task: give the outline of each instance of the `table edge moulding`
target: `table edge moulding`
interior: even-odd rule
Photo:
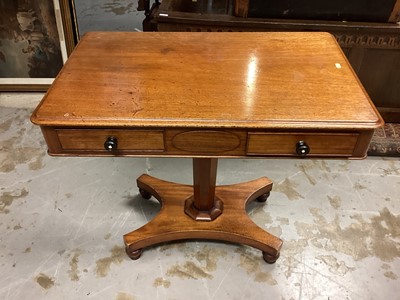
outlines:
[[[169,241],[197,239],[219,240],[243,244],[262,250],[264,261],[272,264],[279,256],[283,241],[260,228],[247,216],[245,205],[251,201],[265,202],[272,191],[272,181],[266,177],[247,182],[223,186],[216,185],[218,159],[270,157],[359,159],[365,157],[374,129],[383,125],[383,120],[372,103],[333,36],[327,33],[313,32],[279,33],[160,33],[94,32],[84,36],[31,117],[32,122],[40,126],[48,147],[48,153],[55,156],[188,157],[193,159],[193,185],[185,185],[162,180],[143,174],[136,182],[143,199],[154,197],[161,203],[161,210],[155,218],[142,227],[124,235],[127,254],[133,259],[138,259],[144,248]]]

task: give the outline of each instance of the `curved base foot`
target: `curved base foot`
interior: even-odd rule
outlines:
[[[274,264],[279,257],[280,255],[280,253],[279,253],[276,255],[272,255],[268,253],[264,252],[263,253],[263,257],[264,261],[268,263],[269,264]]]
[[[143,189],[139,188],[139,192],[142,197],[142,198],[147,199],[147,200],[151,198],[152,195],[148,192]]]
[[[139,259],[143,251],[143,249],[139,249],[132,251],[129,250],[129,246],[125,246],[127,247],[125,249],[127,254],[132,260],[136,260]]]
[[[256,201],[262,203],[262,202],[266,202],[269,196],[270,196],[270,192],[268,192],[256,198]]]
[[[247,202],[262,198],[272,190],[272,182],[265,177],[249,182],[225,186],[217,186],[215,190],[215,197],[223,203],[223,212],[214,220],[205,222],[197,221],[184,213],[185,202],[193,196],[193,186],[178,184],[157,179],[148,175],[143,175],[136,180],[140,190],[155,197],[162,205],[160,213],[147,224],[140,228],[124,235],[124,239],[127,249],[140,249],[132,252],[127,250],[128,255],[133,259],[139,258],[143,248],[170,241],[197,239],[218,240],[248,245],[262,251],[264,260],[269,263],[274,263],[278,257],[282,244],[282,240],[274,236],[257,226],[248,216],[245,209]]]

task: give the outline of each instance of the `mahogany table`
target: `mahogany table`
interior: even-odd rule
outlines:
[[[137,179],[140,194],[145,198],[156,197],[162,205],[160,213],[146,225],[125,235],[124,239],[128,255],[133,259],[139,258],[144,248],[162,242],[186,239],[211,239],[245,244],[261,250],[265,261],[273,264],[279,256],[282,240],[261,229],[250,220],[245,211],[245,206],[250,200],[265,201],[272,188],[272,182],[265,177],[250,182],[216,187],[217,159],[227,157],[311,157],[364,158],[375,127],[381,126],[383,122],[333,37],[326,33],[134,33],[98,32],[85,34],[31,118],[35,124],[40,125],[51,155],[66,156],[96,156],[193,157],[193,186],[171,183],[144,174]]]

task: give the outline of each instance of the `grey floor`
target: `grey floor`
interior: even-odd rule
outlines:
[[[267,176],[274,181],[273,192],[265,205],[254,203],[248,207],[248,213],[258,225],[281,237],[284,241],[280,259],[271,266],[264,262],[259,251],[245,246],[206,241],[197,241],[166,244],[146,250],[138,261],[132,261],[124,253],[122,235],[145,224],[157,214],[159,207],[157,201],[141,199],[135,186],[135,178],[144,172],[166,180],[191,183],[191,161],[186,159],[106,158],[56,158],[47,156],[46,147],[39,128],[30,124],[29,115],[42,94],[0,94],[0,299],[289,299],[399,299],[400,285],[400,159],[371,157],[362,161],[328,160],[257,159],[220,160],[218,182],[223,185]]]

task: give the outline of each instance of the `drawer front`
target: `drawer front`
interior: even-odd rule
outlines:
[[[233,133],[221,131],[187,131],[178,134],[174,136],[172,140],[172,144],[175,148],[183,151],[195,153],[198,152],[203,153],[212,152],[224,152],[233,150],[239,147],[241,142],[239,137]]]
[[[189,130],[172,129],[170,130],[166,130],[166,153],[171,155],[186,156],[245,156],[245,148],[247,136],[247,132],[234,130],[230,131],[220,130],[195,130],[187,129]]]
[[[108,138],[112,137],[116,139],[118,144],[117,147],[117,151],[132,151],[139,152],[141,151],[160,152],[164,151],[164,132],[161,130],[123,130],[101,129],[60,129],[56,130],[62,149],[67,150],[105,151],[104,144]]]
[[[89,129],[75,128],[56,128],[46,127],[42,129],[49,148],[49,153],[53,155],[101,156],[105,155],[130,156],[187,156],[191,157],[204,156],[232,157],[259,156],[319,157],[336,157],[361,158],[365,157],[369,142],[372,136],[372,131],[348,133],[332,132],[323,133],[313,132],[272,132],[229,130],[165,129],[130,129],[126,128],[108,129],[93,128]],[[117,148],[109,151],[105,150],[105,143],[110,137],[117,139]],[[309,149],[309,153],[302,155],[298,154],[296,147],[299,141],[303,141]]]
[[[356,147],[359,134],[355,133],[268,133],[248,132],[247,155],[288,156],[298,156],[296,149],[296,144],[300,141],[304,141],[310,150],[307,156],[352,156],[355,148]]]

